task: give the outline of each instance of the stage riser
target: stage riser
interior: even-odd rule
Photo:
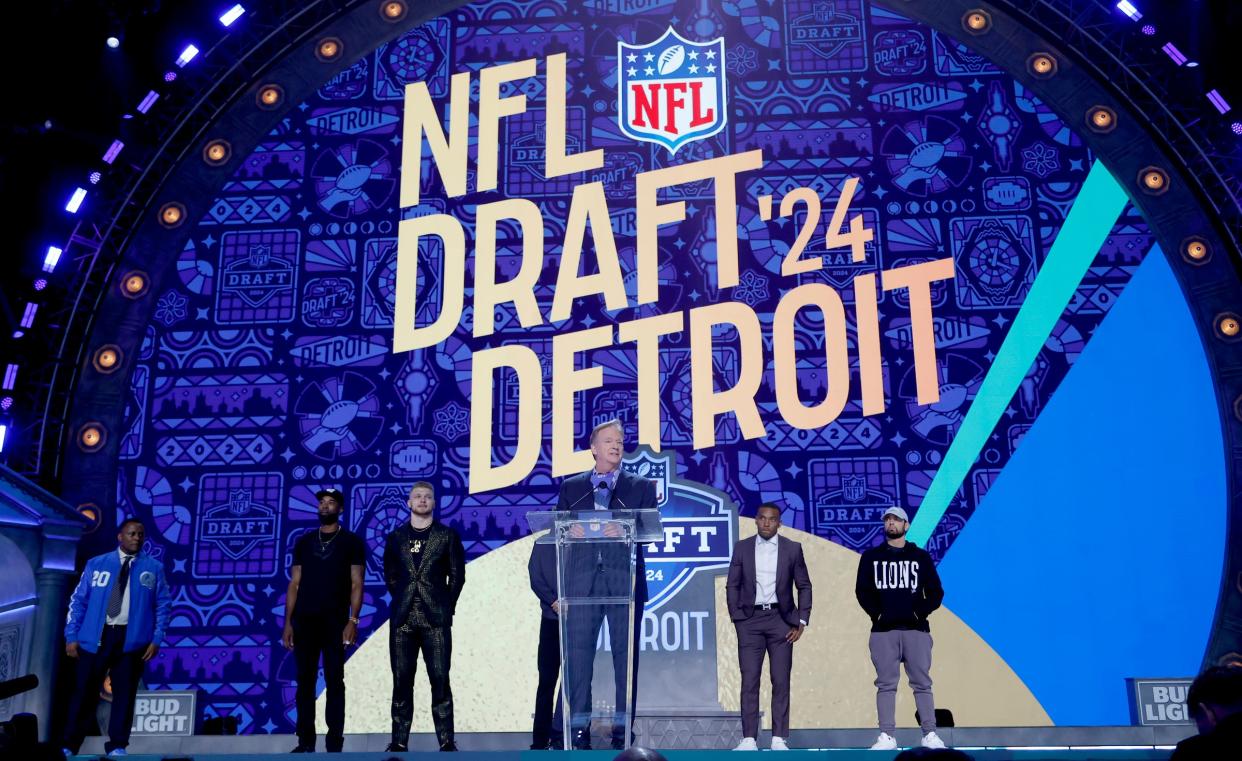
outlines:
[[[1094,750],[1090,749],[1052,750],[997,749],[967,751],[977,761],[1163,761],[1169,757],[1169,750]],[[462,752],[456,756],[461,761],[550,761],[557,758],[566,761],[605,761],[614,758],[617,753],[610,751],[574,751],[564,755],[551,755],[547,752],[528,751]],[[283,753],[269,754],[169,754],[145,755],[132,752],[129,757],[139,761],[264,761],[305,759],[305,755]],[[896,757],[899,751],[872,751],[860,749],[821,749],[789,751],[794,759],[830,761],[888,761]],[[328,756],[341,761],[389,761],[393,759],[419,759],[425,761],[442,756],[432,752],[413,752],[402,754],[367,752],[346,752]],[[730,751],[670,751],[664,754],[669,761],[729,761],[737,757]],[[79,756],[74,759],[90,758],[95,756]]]

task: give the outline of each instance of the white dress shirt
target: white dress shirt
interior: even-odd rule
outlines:
[[[765,539],[761,536],[756,535],[755,548],[755,576],[756,580],[755,605],[772,604],[777,604],[776,587],[776,580],[778,549],[778,535],[773,535],[772,539]]]
[[[127,625],[130,605],[130,584],[134,570],[134,561],[136,555],[131,556],[126,554],[118,548],[117,552],[122,565],[127,557],[130,557],[129,570],[130,576],[127,580],[126,584],[124,588],[120,612],[116,617],[106,617],[106,624],[115,626]],[[120,572],[119,568],[117,572],[119,581]]]

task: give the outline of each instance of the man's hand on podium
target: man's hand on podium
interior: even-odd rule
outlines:
[[[624,535],[620,524],[613,522],[607,522],[604,527],[604,536],[610,538],[618,538]]]
[[[559,617],[560,608],[559,604],[559,600],[554,600],[551,604],[551,608]]]
[[[579,523],[575,523],[570,528],[569,535],[574,538],[583,538],[586,534],[585,528]]]

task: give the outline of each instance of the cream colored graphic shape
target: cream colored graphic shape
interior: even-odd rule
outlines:
[[[527,564],[535,536],[509,543],[469,563],[453,627],[452,683],[456,732],[529,732],[537,678],[536,657],[540,614],[537,600],[529,588]],[[869,623],[854,601],[853,588],[859,554],[826,540],[785,527],[780,532],[802,544],[815,591],[815,606],[810,627],[795,648],[790,721],[793,728],[869,727],[875,725],[874,673],[867,650]],[[1026,687],[989,646],[951,612],[943,608],[931,617],[934,637],[933,676],[937,705],[952,709],[959,726],[1046,726],[1052,721]],[[386,622],[345,662],[347,733],[386,733],[390,731],[391,673]],[[731,711],[739,708],[739,680],[735,632],[726,612],[723,575],[716,584],[718,675],[720,704]],[[432,732],[429,687],[420,657],[414,691],[413,732]],[[913,726],[913,699],[903,673],[897,704],[898,726]],[[767,727],[771,690],[765,669],[760,693]],[[318,731],[325,734],[323,694],[317,700]],[[753,520],[741,520],[741,537],[755,534]]]

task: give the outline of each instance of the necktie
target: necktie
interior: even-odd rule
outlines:
[[[121,612],[124,594],[128,581],[131,556],[126,556],[123,561],[116,583],[112,590],[107,610],[107,617],[112,618],[118,617]]]

